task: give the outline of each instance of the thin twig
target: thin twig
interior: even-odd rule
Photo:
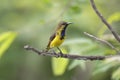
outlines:
[[[112,33],[118,42],[120,42],[120,38],[118,34],[116,33],[112,27],[106,20],[98,10],[95,4],[94,0],[90,0],[91,5],[93,9],[101,20],[108,28]]]
[[[66,54],[62,54],[62,55],[59,53],[50,52],[40,51],[28,45],[26,45],[23,47],[27,50],[29,50],[34,52],[40,55],[47,56],[49,56],[59,58],[65,58],[69,59],[82,60],[92,60],[90,61],[95,60],[103,60],[107,58],[114,57],[112,56],[84,56],[76,55]]]
[[[118,53],[119,53],[119,50],[115,48],[112,44],[107,41],[96,37],[86,32],[84,32],[84,34],[100,42],[104,44],[105,44],[113,49]]]

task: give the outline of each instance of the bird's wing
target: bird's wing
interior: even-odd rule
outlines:
[[[50,46],[51,41],[55,38],[56,34],[55,32],[54,34],[50,36],[49,42],[47,46],[48,49]]]

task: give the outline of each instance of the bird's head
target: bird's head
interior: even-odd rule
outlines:
[[[66,28],[69,24],[73,24],[70,22],[61,21],[58,25],[58,28],[56,29],[66,29]]]

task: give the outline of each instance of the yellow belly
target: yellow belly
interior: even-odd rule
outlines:
[[[57,38],[56,36],[52,42],[51,41],[50,48],[57,47],[61,45],[63,43],[64,39],[61,40],[59,35],[58,37],[57,35]]]

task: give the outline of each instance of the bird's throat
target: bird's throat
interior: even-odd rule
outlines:
[[[61,37],[60,38],[61,40],[64,39],[67,26],[65,26],[61,31],[61,36],[60,34]]]

